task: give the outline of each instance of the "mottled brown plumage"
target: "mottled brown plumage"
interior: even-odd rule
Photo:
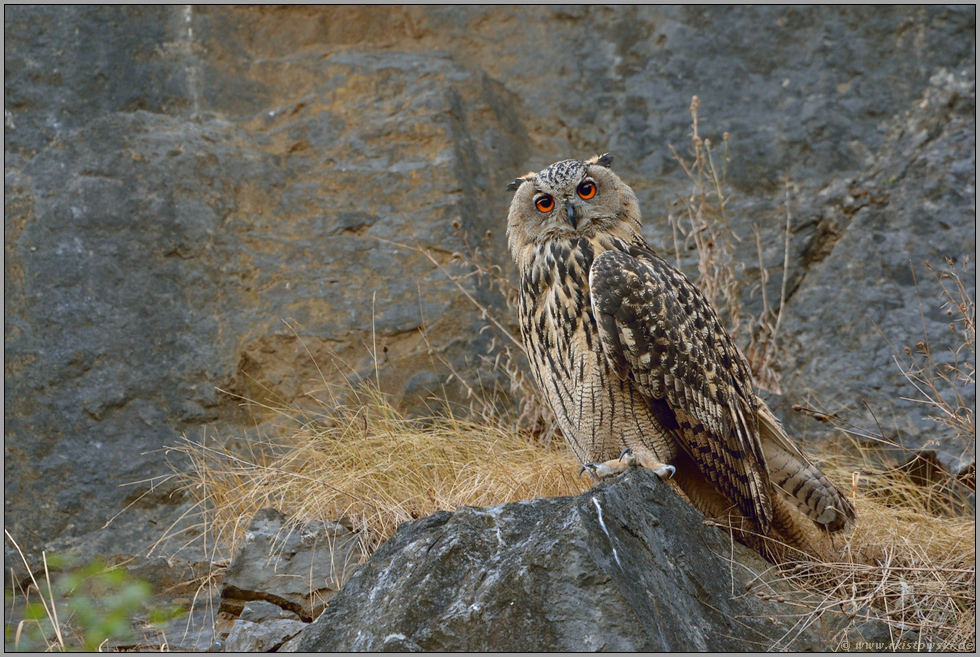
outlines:
[[[508,188],[516,191],[508,219],[508,242],[521,276],[520,313],[521,329],[535,379],[545,393],[576,458],[600,476],[609,476],[636,462],[670,479],[707,516],[727,519],[745,542],[771,552],[775,543],[762,536],[811,552],[821,552],[822,535],[802,521],[798,511],[829,532],[847,528],[856,516],[850,503],[790,440],[755,391],[746,361],[703,294],[682,274],[654,253],[641,237],[639,208],[634,193],[609,167],[613,159],[608,154],[586,161],[566,160],[514,181]]]

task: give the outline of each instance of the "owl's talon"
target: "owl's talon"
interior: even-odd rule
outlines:
[[[579,478],[587,468],[598,480],[602,480],[619,473],[621,471],[610,467],[607,463],[602,463],[590,462],[583,465],[579,473]]]
[[[639,464],[638,459],[632,449],[626,447],[621,453],[619,460],[627,468],[635,466]]]

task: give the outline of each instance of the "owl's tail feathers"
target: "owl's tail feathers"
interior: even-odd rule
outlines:
[[[771,482],[775,490],[779,491],[780,497],[819,526],[831,532],[847,531],[856,520],[856,513],[852,504],[844,495],[803,453],[787,436],[780,423],[763,402],[759,400],[759,420],[760,436]]]

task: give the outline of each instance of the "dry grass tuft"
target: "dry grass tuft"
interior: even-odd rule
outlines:
[[[194,469],[179,474],[187,487],[198,495],[212,533],[228,546],[240,540],[254,512],[269,505],[296,519],[334,521],[343,517],[361,534],[366,556],[392,534],[399,523],[429,515],[438,510],[453,510],[462,505],[486,506],[539,497],[576,494],[589,487],[589,481],[577,477],[579,466],[567,449],[535,441],[511,425],[460,420],[453,415],[411,419],[396,408],[390,398],[373,390],[342,389],[343,403],[325,404],[323,413],[304,424],[284,442],[262,444],[249,459],[219,447],[186,439],[173,449],[190,457]]]
[[[832,451],[825,445],[821,460],[824,472],[846,491],[848,478],[859,521],[855,529],[841,540],[838,561],[809,562],[781,567],[781,577],[800,592],[811,608],[800,620],[800,626],[814,622],[825,610],[841,614],[856,622],[874,616],[888,625],[892,650],[973,651],[976,643],[976,580],[975,472],[949,473],[927,452],[909,451],[878,434],[850,425],[834,415],[824,415],[850,444],[850,449]],[[941,303],[950,319],[949,330],[957,339],[949,357],[934,357],[923,322],[923,338],[914,349],[892,347],[899,370],[916,388],[927,416],[936,422],[937,434],[944,433],[963,446],[964,455],[975,463],[975,418],[973,406],[962,395],[964,387],[975,385],[975,306],[962,280],[970,269],[968,259],[958,273],[950,260],[940,272],[925,264],[943,289]],[[907,455],[906,463],[896,464],[885,453]]]
[[[848,632],[854,641],[854,626],[874,618],[886,625],[891,650],[972,650],[976,639],[975,547],[976,543],[975,515],[964,515],[960,498],[950,494],[950,481],[923,487],[906,468],[868,474],[872,486],[856,486],[851,496],[858,513],[859,523],[850,533],[838,538],[838,558],[826,561],[808,560],[774,566],[768,574],[794,592],[803,609],[786,635],[786,646],[801,631],[827,614],[836,615],[840,641]],[[856,473],[868,473],[870,465],[881,460],[880,450],[864,448],[861,453],[824,461],[823,470],[840,485]],[[887,648],[878,645],[874,652]],[[870,632],[880,638],[882,632]]]

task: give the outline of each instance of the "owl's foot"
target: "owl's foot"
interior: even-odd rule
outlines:
[[[641,455],[637,455],[629,448],[625,448],[620,456],[620,460],[630,466],[640,466],[652,471],[655,474],[662,479],[671,478],[676,471],[675,467]]]
[[[588,469],[598,480],[602,480],[625,471],[626,467],[622,467],[617,461],[613,460],[602,463],[590,462],[583,465],[579,473],[579,478]]]
[[[599,463],[592,462],[584,464],[579,473],[579,477],[587,468],[597,479],[601,480],[624,472],[630,467],[639,466],[649,469],[662,479],[672,477],[676,470],[674,466],[661,463],[655,460],[636,455],[631,448],[625,448],[619,458]]]

